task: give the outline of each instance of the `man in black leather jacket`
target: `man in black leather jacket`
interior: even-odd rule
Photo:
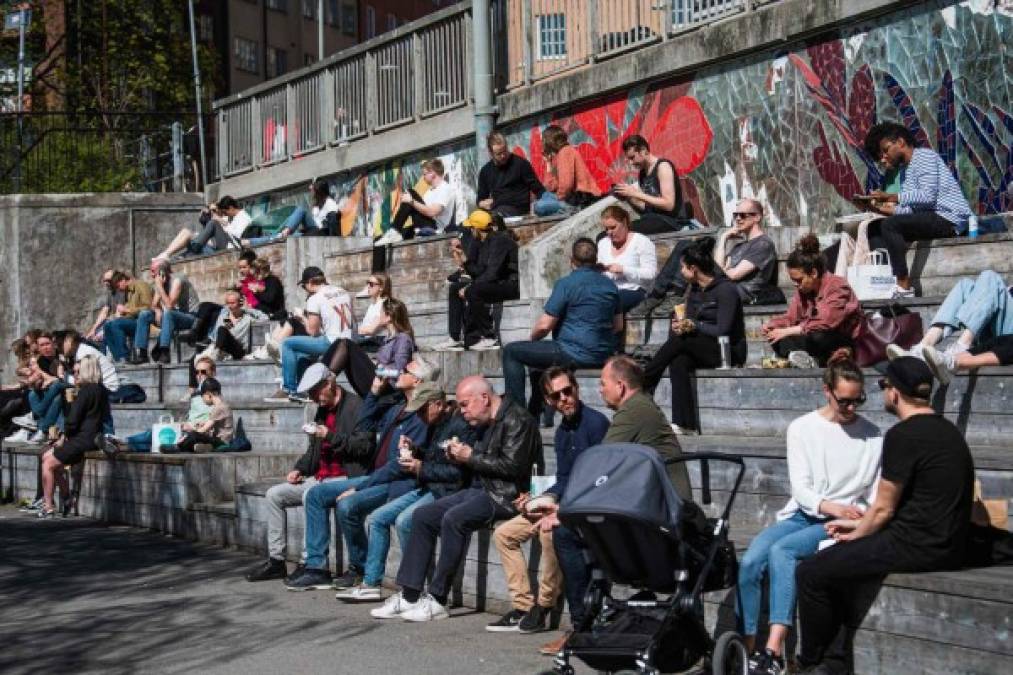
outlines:
[[[449,459],[468,469],[473,476],[471,486],[414,511],[411,535],[396,578],[402,592],[388,598],[382,607],[371,611],[372,617],[384,619],[398,618],[417,622],[447,618],[446,606],[451,584],[464,558],[471,533],[496,521],[517,515],[513,502],[521,492],[529,491],[532,464],[544,465],[541,438],[537,423],[522,405],[495,393],[488,381],[480,376],[469,376],[458,384],[456,394],[461,413],[471,426],[485,428],[482,440],[473,448],[452,438],[447,449]],[[426,577],[436,546],[437,536],[440,541],[440,553],[427,595],[423,593]]]

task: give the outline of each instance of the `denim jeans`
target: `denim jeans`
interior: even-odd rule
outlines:
[[[158,342],[158,346],[164,348],[170,348],[173,334],[176,329],[189,329],[196,320],[196,315],[176,310],[167,310],[162,312],[162,319]],[[150,328],[155,319],[155,314],[153,310],[143,310],[138,314],[134,343],[135,349],[147,349]]]
[[[126,444],[130,452],[141,453],[147,453],[151,452],[152,436],[152,432],[149,430],[129,436],[125,439]]]
[[[364,581],[366,585],[377,586],[382,583],[385,570],[385,565],[390,546],[390,532],[392,527],[405,527],[404,531],[398,530],[399,541],[402,547],[406,546],[411,527],[411,514],[419,506],[436,501],[431,492],[415,489],[386,503],[373,511],[369,526],[368,547],[364,569]],[[344,520],[341,525],[344,529]]]
[[[575,207],[564,201],[559,199],[556,194],[550,191],[545,191],[533,204],[532,209],[536,216],[547,216],[559,214],[568,214],[576,211]]]
[[[974,280],[961,278],[948,294],[932,321],[932,325],[942,325],[954,330],[967,329],[974,333],[977,343],[984,338],[1013,334],[1013,300],[1003,278],[994,271],[985,270]]]
[[[554,365],[570,368],[584,366],[593,368],[602,364],[578,364],[562,350],[559,344],[553,341],[518,341],[507,344],[502,351],[502,362],[505,384],[505,393],[522,405],[525,401],[525,366],[528,366],[531,383],[531,399],[528,403],[528,410],[535,416],[540,414],[545,404],[538,388],[539,379],[543,371]]]
[[[249,245],[254,246],[275,242],[280,239],[279,234],[284,230],[288,230],[290,236],[297,237],[303,236],[304,233],[314,232],[318,229],[317,224],[313,219],[310,211],[302,207],[296,207],[283,224],[276,234],[249,239]]]
[[[345,547],[346,569],[358,572],[364,571],[367,563],[368,545],[365,524],[366,519],[372,512],[387,502],[388,485],[382,484],[358,490],[352,495],[337,503],[336,517],[340,525]]]
[[[309,364],[308,362],[314,360],[325,353],[332,343],[327,337],[321,335],[316,337],[304,336],[291,336],[283,340],[281,347],[283,388],[292,394],[296,391],[301,373]]]
[[[57,426],[62,429],[63,393],[68,387],[63,381],[56,381],[41,393],[32,389],[28,394],[28,401],[32,412],[38,419],[37,425],[39,430],[45,433],[53,426]]]
[[[621,311],[625,314],[638,305],[646,298],[647,293],[642,287],[634,290],[624,289],[619,289],[620,302],[621,306]]]
[[[129,354],[129,349],[127,345],[127,334],[132,335],[136,332],[137,322],[136,318],[121,317],[109,320],[104,324],[103,329],[104,338],[109,351],[114,361],[123,361]]]
[[[316,569],[325,569],[327,562],[327,557],[331,531],[329,525],[328,510],[336,507],[336,498],[348,489],[359,486],[367,480],[368,476],[354,477],[320,483],[307,490],[302,499],[305,509],[305,553],[306,567]]]
[[[575,532],[564,526],[559,526],[553,530],[553,544],[558,562],[564,577],[564,591],[569,607],[572,624],[576,630],[579,625],[585,612],[584,597],[591,579],[591,569],[587,556],[585,547]]]
[[[757,631],[764,572],[769,572],[769,620],[771,624],[792,625],[795,600],[795,569],[799,561],[817,553],[819,542],[829,537],[824,529],[824,521],[797,511],[794,515],[767,528],[757,535],[750,545],[740,563],[737,591],[737,610],[745,635],[756,635]]]

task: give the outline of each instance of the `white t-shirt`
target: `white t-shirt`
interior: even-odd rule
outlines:
[[[440,231],[444,229],[450,224],[454,214],[454,205],[455,197],[453,188],[446,181],[442,181],[438,186],[430,188],[423,196],[423,200],[427,206],[431,206],[439,204],[444,208],[434,218],[439,226]]]
[[[305,310],[307,314],[318,314],[321,318],[321,332],[331,342],[340,338],[351,338],[354,325],[354,316],[351,297],[345,289],[336,286],[326,285],[318,289],[307,301]]]
[[[628,290],[635,290],[646,287],[655,277],[657,273],[657,257],[654,243],[645,235],[638,233],[630,232],[627,238],[627,242],[621,253],[614,251],[611,239],[607,236],[598,241],[597,262],[606,266],[615,263],[622,265],[623,273],[619,275],[609,272],[605,275],[614,281],[619,289]]]
[[[339,210],[337,203],[329,196],[325,201],[322,207],[313,206],[311,211],[313,219],[318,229],[324,227],[326,217],[331,213],[337,213]]]
[[[224,228],[229,235],[236,239],[240,239],[243,233],[253,220],[245,210],[240,210],[236,215],[231,218],[228,224]]]
[[[74,358],[76,363],[87,356],[97,357],[102,376],[102,384],[108,391],[113,392],[119,389],[121,382],[112,360],[105,354],[88,344],[82,343],[78,348]]]
[[[371,304],[370,304],[363,319],[359,325],[361,330],[369,327],[375,323],[379,318],[383,310],[385,299],[381,298]]]
[[[877,426],[861,416],[847,426],[833,423],[822,416],[819,411],[814,411],[792,421],[787,430],[787,457],[792,498],[777,515],[778,521],[790,517],[799,510],[811,516],[819,516],[818,509],[821,500],[867,507],[871,502],[879,474],[882,445],[882,433]]]

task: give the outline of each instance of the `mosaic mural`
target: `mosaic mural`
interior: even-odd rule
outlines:
[[[801,225],[823,230],[831,227],[834,217],[855,210],[848,198],[875,185],[880,172],[861,147],[866,131],[876,121],[895,120],[907,125],[922,145],[937,150],[958,178],[973,208],[982,214],[1013,210],[1013,103],[1013,70],[1005,53],[1013,42],[1013,1],[971,0],[963,2],[929,2],[869,23],[854,25],[782,51],[761,53],[700,71],[685,79],[653,83],[564,110],[553,111],[504,129],[513,151],[530,159],[539,175],[544,175],[540,130],[552,122],[564,127],[602,189],[630,178],[619,149],[623,139],[636,132],[648,138],[654,153],[672,160],[680,173],[685,193],[701,222],[727,222],[736,199],[751,195],[766,203],[771,225]],[[372,168],[360,176],[333,176],[335,194],[345,198],[343,228],[346,234],[380,233],[386,227],[401,190],[419,182],[421,155]],[[458,190],[458,220],[475,202],[473,186],[479,169],[475,148],[460,145],[437,150]],[[306,199],[304,190],[261,198],[249,206],[255,214]]]

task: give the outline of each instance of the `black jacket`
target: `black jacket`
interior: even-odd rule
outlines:
[[[329,442],[334,452],[340,452],[347,444],[347,440],[350,430],[354,429],[363,400],[356,394],[341,387],[342,393],[336,412],[337,423],[335,432],[330,433],[325,439],[321,439],[315,436],[310,436],[307,450],[296,462],[294,468],[306,477],[313,477],[318,472],[321,456],[321,447],[324,440]],[[318,424],[324,424],[329,412],[326,408],[318,408],[314,422]]]
[[[496,416],[484,432],[483,438],[465,466],[473,472],[474,477],[500,506],[510,512],[516,512],[511,502],[521,493],[529,490],[533,463],[544,467],[542,442],[538,424],[525,408],[508,397],[504,397]]]
[[[268,315],[271,320],[281,320],[287,317],[283,286],[279,278],[273,274],[269,274],[263,281],[265,287],[263,291],[257,292],[253,292],[258,301],[258,305],[257,309]]]
[[[508,232],[494,231],[480,245],[477,259],[469,259],[465,264],[465,269],[475,282],[486,282],[493,283],[518,280],[518,244]]]
[[[110,408],[107,391],[102,384],[95,383],[83,384],[79,389],[77,397],[71,405],[65,419],[65,433],[64,452],[74,449],[85,451],[96,449],[95,437],[103,431],[104,420],[109,416]]]

